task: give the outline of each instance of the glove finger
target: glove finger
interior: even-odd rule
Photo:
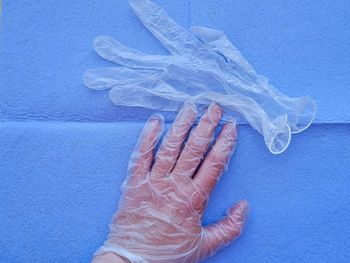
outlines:
[[[230,209],[228,216],[222,220],[213,225],[203,228],[203,236],[202,259],[213,254],[221,247],[227,245],[241,234],[246,220],[246,216],[248,209],[248,201],[241,201]]]
[[[142,131],[138,141],[131,155],[129,162],[128,169],[128,174],[131,176],[128,183],[133,185],[137,183],[141,179],[145,177],[149,171],[152,163],[154,154],[154,150],[163,132],[164,126],[164,120],[163,116],[159,114],[155,114],[150,117],[146,123]]]
[[[199,169],[194,178],[194,182],[200,185],[208,195],[209,195],[219,179],[223,171],[227,166],[230,158],[234,149],[237,137],[237,128],[235,123],[226,123],[223,127],[213,147],[208,154]]]
[[[212,141],[214,134],[216,128],[222,115],[222,111],[220,107],[216,104],[212,102],[200,120],[198,124],[190,134],[189,138],[176,163],[172,172],[175,176],[185,176],[192,177],[194,173],[201,161],[209,146]]]
[[[100,68],[85,70],[83,78],[84,83],[87,87],[91,89],[98,90],[110,89],[114,87],[121,87],[126,85],[135,84],[143,81],[150,76],[155,76],[159,75],[159,71],[149,70],[143,69],[145,70],[136,70],[125,67],[114,67],[110,68]]]
[[[118,41],[108,36],[98,36],[94,41],[93,45],[95,50],[99,55],[105,59],[130,68],[145,69],[162,69],[166,67],[169,63],[170,56],[152,55],[145,54],[137,50],[127,47],[123,45]]]
[[[183,103],[192,98],[188,94],[181,92],[176,91],[173,87],[169,85],[165,82],[160,79],[154,78],[150,78],[136,84],[128,85],[124,86],[121,88],[115,87],[110,90],[110,98],[114,104],[122,106],[130,106],[132,107],[137,106],[146,108],[151,109],[176,112],[180,109]]]
[[[183,144],[186,137],[196,118],[197,113],[197,109],[195,105],[192,101],[186,101],[177,116],[163,141],[157,154],[155,163],[152,169],[152,175],[158,177],[164,177],[168,175],[174,166],[179,155]]]
[[[147,0],[129,0],[130,5],[136,14],[142,22],[146,28],[150,30],[152,34],[156,37],[171,54],[175,54],[180,55],[188,53],[191,53],[202,45],[190,32],[181,26],[177,24],[174,20],[169,17],[163,9],[151,1]]]

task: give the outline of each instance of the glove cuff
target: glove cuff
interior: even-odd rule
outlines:
[[[126,249],[119,246],[109,244],[105,244],[99,248],[94,254],[94,256],[102,255],[103,254],[107,252],[112,253],[113,253],[126,259],[130,262],[133,263],[148,263],[146,260],[139,256],[132,253]]]

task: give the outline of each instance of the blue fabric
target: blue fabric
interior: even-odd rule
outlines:
[[[147,53],[162,54],[166,52],[134,15],[126,0],[74,1],[19,0],[15,1],[4,0],[2,17],[0,67],[1,100],[5,102],[0,113],[1,120],[22,120],[26,119],[68,121],[135,121],[144,120],[148,116],[140,109],[121,109],[114,106],[108,101],[106,92],[87,91],[82,84],[82,74],[85,69],[111,64],[98,57],[92,49],[92,41],[98,35],[110,35],[127,45],[141,50]],[[179,1],[157,0],[178,23],[187,27],[194,25],[202,25],[223,30],[258,72],[270,78],[273,85],[288,95],[293,96],[310,95],[318,102],[317,122],[350,122],[350,111],[348,110],[350,78],[350,1],[309,0],[302,4],[297,1],[287,3],[283,0],[273,1],[265,1],[226,0],[222,1],[206,0]]]
[[[119,188],[125,176],[128,158],[143,124],[113,123],[48,123],[22,122],[22,123],[0,123],[1,155],[0,171],[1,199],[0,228],[1,237],[0,248],[0,262],[88,262],[92,254],[104,240],[108,231],[108,223],[115,209],[120,193]],[[349,201],[350,173],[349,165],[350,129],[347,125],[319,125],[308,129],[304,135],[296,136],[287,152],[279,156],[271,155],[257,136],[256,132],[246,126],[241,127],[238,147],[229,169],[219,183],[213,194],[204,221],[206,225],[220,218],[235,201],[245,198],[251,202],[251,210],[246,230],[240,239],[207,262],[342,262],[349,262],[350,229],[348,223],[350,215]]]
[[[150,53],[162,54],[166,53],[135,17],[126,1],[116,0],[84,1],[4,0],[3,4],[0,41],[0,262],[89,262],[92,254],[104,240],[108,231],[108,223],[115,210],[130,153],[150,111],[115,107],[109,102],[107,93],[87,90],[82,84],[81,76],[85,69],[110,64],[97,57],[91,46],[94,37],[101,34],[112,35],[126,44]],[[213,27],[224,31],[259,72],[270,77],[272,83],[289,95],[312,95],[318,103],[317,123],[339,123],[314,125],[302,134],[294,136],[290,147],[284,154],[277,156],[271,155],[266,148],[260,135],[246,125],[241,126],[238,148],[229,168],[214,192],[204,219],[206,225],[220,218],[235,201],[242,198],[250,200],[251,210],[246,230],[241,238],[206,262],[335,262],[346,263],[350,261],[350,194],[350,126],[346,123],[350,121],[349,101],[350,73],[350,1],[321,1],[311,0],[302,2],[225,0],[221,1],[206,0],[178,1],[157,0],[174,19],[185,26],[198,25]]]

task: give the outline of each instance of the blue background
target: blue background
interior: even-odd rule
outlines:
[[[147,110],[116,107],[109,101],[107,92],[97,92],[86,89],[81,82],[84,69],[112,65],[97,56],[92,49],[92,41],[98,34],[112,35],[127,45],[155,55],[167,53],[138,20],[129,7],[127,1],[115,0],[84,1],[4,0],[1,21],[0,46],[0,262],[89,262],[92,254],[104,240],[108,231],[108,223],[115,209],[120,193],[119,187],[125,176],[127,161],[145,120],[152,112]],[[280,156],[271,155],[265,147],[261,136],[245,124],[241,126],[239,144],[229,169],[214,192],[204,219],[206,225],[219,219],[236,200],[244,198],[251,202],[251,210],[246,230],[241,238],[205,262],[350,262],[350,90],[350,2],[322,0],[291,1],[243,0],[196,0],[176,1],[156,0],[177,22],[185,26],[201,25],[223,30],[258,72],[269,77],[276,87],[291,96],[311,95],[318,102],[318,114],[315,124],[305,132],[294,136],[288,150]]]

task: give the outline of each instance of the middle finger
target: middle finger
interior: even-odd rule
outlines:
[[[218,124],[222,114],[222,110],[216,103],[211,103],[207,110],[200,120],[198,124],[191,133],[188,140],[185,145],[185,146],[180,155],[178,160],[173,169],[172,174],[184,176],[192,177],[194,173],[201,161],[209,146],[211,142],[216,128]]]

